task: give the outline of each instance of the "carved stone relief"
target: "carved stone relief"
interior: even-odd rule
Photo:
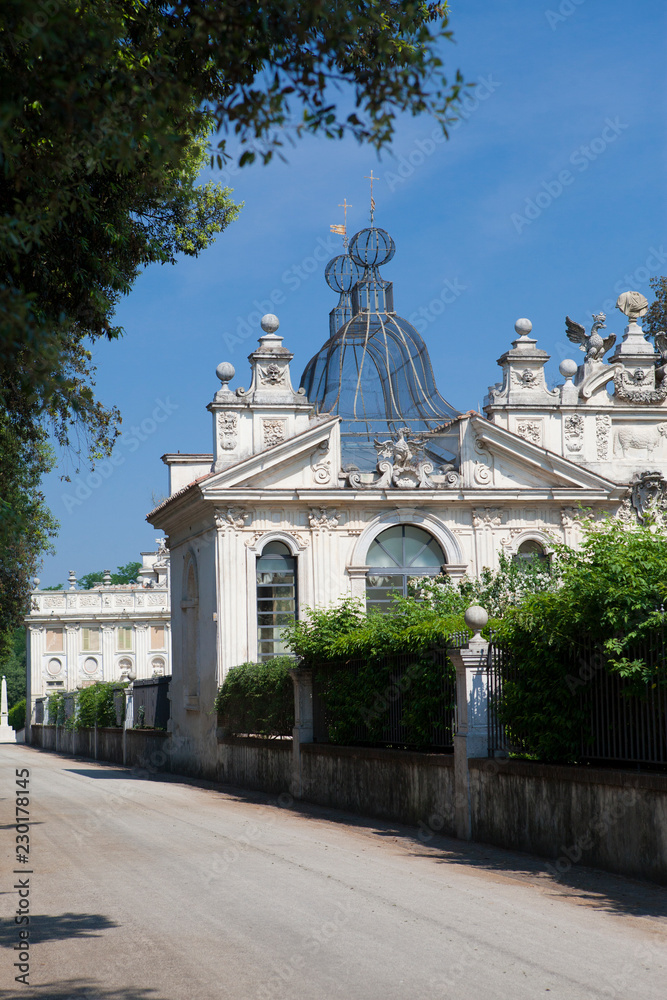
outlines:
[[[611,420],[610,416],[603,414],[596,415],[596,437],[597,459],[604,460],[608,458],[609,443],[609,439],[611,424]]]
[[[265,419],[262,421],[264,446],[269,447],[273,446],[285,440],[286,434],[286,421],[281,419]]]
[[[535,389],[540,385],[542,380],[540,374],[526,367],[522,372],[512,371],[512,377],[515,384],[527,389]]]
[[[657,389],[653,389],[650,384],[645,385],[648,375],[643,369],[638,368],[631,372],[625,370],[615,371],[614,380],[615,393],[618,398],[625,401],[638,404],[657,404],[667,399],[667,380],[663,380]]]
[[[311,470],[314,481],[318,484],[325,485],[331,482],[331,461],[326,457],[330,450],[330,442],[328,440],[320,443],[311,457]]]
[[[311,508],[308,516],[310,527],[313,528],[332,529],[338,526],[340,516],[336,508],[318,507],[320,508]]]
[[[285,378],[286,366],[282,366],[274,363],[271,363],[264,367],[258,366],[258,371],[260,384],[267,384],[273,386],[285,385]]]
[[[360,473],[356,470],[345,473],[349,485],[356,489],[387,489],[392,487],[400,489],[433,488],[433,484],[428,475],[433,472],[433,464],[423,457],[423,444],[420,436],[410,434],[407,428],[402,428],[395,439],[374,442],[378,457],[376,469],[380,477],[371,483],[362,482]]]
[[[222,529],[230,527],[236,529],[240,529],[251,523],[251,514],[245,509],[239,506],[232,506],[225,509],[221,508],[216,508],[214,514],[215,522],[217,529]]]
[[[499,508],[485,507],[484,509],[472,509],[472,521],[474,527],[481,527],[485,526],[496,527],[502,523],[502,510]]]
[[[582,416],[578,414],[570,414],[565,417],[564,426],[564,436],[567,449],[572,452],[581,452],[583,445],[584,421]]]
[[[655,426],[630,425],[618,427],[614,436],[614,456],[619,457],[633,457],[632,453],[637,451],[644,452],[647,457],[652,457],[654,451],[660,449],[667,435],[667,422],[663,422]]]
[[[238,414],[234,412],[219,412],[218,417],[219,442],[221,450],[235,450],[237,443]]]
[[[571,528],[576,522],[578,513],[579,513],[578,509],[573,507],[563,507],[560,512],[561,523],[564,528]]]
[[[519,421],[516,426],[516,431],[517,435],[528,441],[540,446],[542,440],[541,421]]]
[[[656,471],[646,471],[635,476],[628,490],[616,515],[620,520],[629,524],[644,523],[650,519],[655,519],[663,528],[667,528],[667,482],[662,474]]]

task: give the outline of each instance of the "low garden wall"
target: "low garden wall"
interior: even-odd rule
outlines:
[[[554,875],[563,875],[577,863],[667,884],[667,775],[577,766],[562,766],[487,758],[469,760],[472,840],[537,854],[549,859],[547,867]]]
[[[32,724],[31,729],[31,745],[44,749],[74,756],[79,756],[131,767],[145,768],[149,771],[170,771],[168,744],[170,734],[160,731],[97,727],[97,731],[93,728],[83,728],[76,730],[69,730],[60,726]]]
[[[415,825],[423,824],[434,818],[440,832],[454,835],[454,758],[452,754],[420,753],[399,750],[336,746],[329,744],[305,743],[301,745],[301,766],[302,798],[308,801],[365,815]]]
[[[269,739],[246,737],[229,737],[218,739],[218,763],[217,780],[222,783],[278,794],[290,791],[292,784],[293,739]]]

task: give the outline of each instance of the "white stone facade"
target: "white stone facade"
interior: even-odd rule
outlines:
[[[141,554],[143,563],[136,585],[101,584],[89,590],[76,590],[73,573],[71,589],[64,591],[32,590],[31,610],[27,620],[27,703],[30,708],[26,719],[34,721],[35,700],[55,691],[72,691],[99,681],[148,678],[171,673],[171,642],[169,554],[162,546],[158,552]]]
[[[598,359],[563,363],[564,384],[549,390],[543,371],[549,355],[537,348],[529,321],[521,320],[511,349],[499,359],[504,379],[489,390],[484,416],[472,411],[455,418],[444,428],[458,455],[457,464],[437,469],[420,457],[408,434],[378,444],[377,473],[342,470],[340,417],[314,415],[306,397],[291,387],[289,354],[272,327],[251,356],[252,388],[229,390],[234,368],[221,364],[218,373],[223,385],[208,408],[213,421],[213,453],[163,456],[170,473],[170,497],[147,516],[150,523],[166,531],[171,555],[173,623],[172,727],[200,757],[215,753],[213,705],[217,689],[230,667],[260,657],[263,580],[259,562],[270,543],[282,543],[283,562],[294,569],[297,614],[308,606],[327,606],[346,593],[364,598],[378,575],[367,563],[376,538],[390,527],[425,533],[435,541],[445,571],[455,580],[497,566],[500,553],[519,554],[524,543],[538,543],[546,554],[554,540],[577,546],[579,508],[614,514],[621,508],[638,513],[630,486],[648,471],[662,484],[667,470],[667,393],[656,389],[657,354],[632,320],[610,364]],[[638,336],[649,350],[638,347]]]

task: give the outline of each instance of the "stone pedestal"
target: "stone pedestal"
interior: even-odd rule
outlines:
[[[488,715],[487,665],[489,644],[477,630],[466,648],[449,650],[449,655],[456,669],[457,709],[457,723],[454,738],[455,772],[455,817],[456,835],[461,839],[471,840],[470,797],[468,759],[488,756]],[[485,625],[488,617],[482,608],[471,608],[466,614],[466,623],[472,628],[479,629]]]
[[[8,724],[8,704],[6,679],[4,674],[2,678],[0,701],[0,743],[16,743],[16,735],[14,729]]]
[[[313,742],[314,732],[313,707],[313,675],[311,669],[298,667],[290,670],[294,686],[295,712],[295,725],[293,729],[293,757],[291,794],[297,799],[302,797],[303,788],[300,744]]]

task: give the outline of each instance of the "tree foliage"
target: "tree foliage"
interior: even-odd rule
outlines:
[[[131,562],[124,565],[118,566],[116,572],[110,574],[110,579],[111,585],[121,585],[132,584],[136,582],[138,574],[142,566],[141,562]],[[84,574],[77,582],[81,589],[90,589],[96,585],[103,583],[104,575],[104,571],[97,571]]]
[[[641,648],[663,648],[664,613],[661,609],[667,593],[667,535],[651,520],[632,528],[610,517],[600,522],[584,521],[582,548],[575,550],[562,545],[556,545],[560,568],[559,586],[553,591],[528,595],[495,623],[497,641],[506,648],[519,672],[504,688],[501,713],[519,745],[542,760],[575,760],[581,752],[581,734],[590,720],[586,698],[591,694],[591,679],[598,670],[612,671],[641,685],[654,668],[641,653]]]
[[[0,267],[0,401],[17,451],[39,447],[41,429],[48,427],[61,445],[92,462],[109,453],[119,432],[120,412],[95,398],[90,346],[99,338],[115,339],[123,333],[112,317],[120,296],[128,293],[141,270],[152,263],[173,263],[179,254],[198,255],[238,213],[228,190],[215,183],[197,184],[200,169],[212,156],[209,135],[217,131],[216,162],[223,164],[230,135],[239,146],[239,162],[267,161],[286,143],[306,133],[338,137],[348,134],[379,149],[391,139],[397,113],[427,113],[443,123],[462,89],[459,75],[447,83],[437,45],[448,36],[446,4],[410,2],[228,2],[213,0],[98,0],[85,4],[70,0],[35,4],[30,0],[4,0],[0,14]],[[36,492],[17,472],[3,511],[8,546],[15,555],[24,544],[23,589],[1,614],[17,622],[28,576],[27,563],[49,534],[48,515],[42,505],[36,522],[26,512]],[[6,477],[18,466],[9,460]]]
[[[27,660],[26,639],[26,630],[24,626],[19,626],[4,633],[0,645],[0,676],[6,675],[8,699],[8,704],[10,708],[26,696],[26,664]]]
[[[654,334],[661,332],[667,332],[667,277],[654,277],[650,279],[649,283],[654,293],[655,297],[653,301],[650,305],[643,324],[643,328],[647,333]]]
[[[267,737],[291,736],[294,725],[294,707],[293,684],[288,670],[295,666],[295,660],[286,656],[280,656],[261,663],[245,663],[231,669],[227,674],[217,696],[215,705],[221,727],[233,734],[249,734]]]

